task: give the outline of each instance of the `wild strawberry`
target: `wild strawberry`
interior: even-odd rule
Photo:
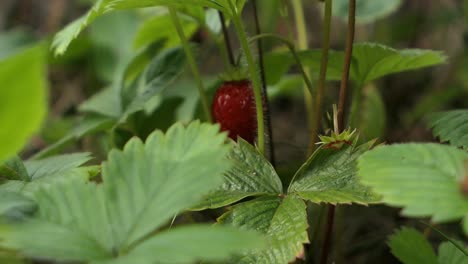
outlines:
[[[235,140],[240,137],[252,144],[254,142],[256,135],[256,116],[254,94],[249,80],[243,80],[225,81],[217,90],[214,96],[212,106],[212,114],[215,122],[220,123],[222,131],[229,131],[229,137]]]

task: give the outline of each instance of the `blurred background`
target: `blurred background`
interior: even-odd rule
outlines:
[[[468,107],[468,0],[365,0],[358,2],[358,23],[356,31],[356,42],[378,42],[397,49],[409,48],[428,49],[443,51],[449,59],[445,65],[388,76],[375,82],[365,90],[364,111],[373,134],[385,142],[435,141],[424,122],[425,115],[436,111]],[[23,155],[27,157],[62,138],[77,124],[83,108],[82,103],[96,93],[113,84],[144,40],[138,38],[140,31],[148,29],[147,21],[161,10],[154,9],[112,13],[97,19],[73,44],[64,56],[56,57],[51,54],[49,60],[49,117],[40,134],[35,137]],[[42,40],[50,41],[54,34],[67,24],[85,13],[94,1],[89,0],[0,0],[0,58],[25,45]],[[400,217],[398,211],[375,205],[372,209],[356,206],[339,208],[339,214],[335,250],[338,263],[396,263],[385,245],[386,237],[398,226],[404,223],[421,227],[421,225]],[[289,178],[305,158],[308,138],[301,79],[286,78],[278,83],[269,87],[273,130],[273,141],[276,147],[278,169],[284,178]],[[297,39],[295,20],[290,1],[284,0],[258,0],[262,31],[276,33],[292,39]],[[157,128],[164,129],[177,120],[186,121],[196,117],[197,99],[191,100],[190,95],[177,93],[160,104],[154,114],[138,122],[152,122],[151,129]],[[214,89],[221,61],[214,45],[204,30],[193,27],[192,40],[201,44],[199,61],[203,61],[202,72]],[[304,4],[307,27],[307,40],[309,48],[320,48],[321,42],[322,5],[316,0],[305,0]],[[343,50],[346,34],[346,0],[334,0],[335,5],[331,40],[333,49]],[[97,160],[105,158],[106,148],[101,145],[99,136],[94,135],[69,146],[65,150],[90,150],[97,156]],[[331,113],[331,105],[337,101],[339,82],[327,82],[326,112]],[[248,3],[244,13],[246,25],[249,31],[253,35],[252,5]],[[194,86],[190,81],[191,75],[187,70],[173,86]],[[266,52],[285,49],[276,43],[265,41],[263,45]],[[169,40],[177,35],[172,28],[163,33],[154,29],[155,34],[167,34]],[[442,227],[456,238],[458,225]],[[235,34],[231,31],[234,47],[238,47]],[[297,76],[297,69],[292,68],[290,76]],[[131,136],[122,131],[122,140]],[[434,241],[441,239],[434,235]]]

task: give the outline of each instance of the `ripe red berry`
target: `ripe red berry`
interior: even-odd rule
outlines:
[[[229,131],[229,137],[235,140],[240,137],[252,144],[254,142],[256,135],[256,116],[254,96],[250,81],[246,80],[242,80],[238,81],[226,81],[219,87],[214,96],[212,106],[212,114],[215,121],[221,125],[221,131]]]

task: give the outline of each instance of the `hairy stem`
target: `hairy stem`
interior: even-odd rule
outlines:
[[[311,128],[310,145],[309,143],[308,153],[311,154],[315,149],[315,144],[317,141],[318,136],[318,132],[322,117],[322,104],[325,87],[328,63],[328,58],[330,42],[331,17],[332,5],[332,0],[325,0],[325,14],[323,26],[323,37],[322,46],[321,61],[320,74],[319,78],[318,87],[315,97],[315,108],[312,126]]]
[[[264,63],[264,55],[262,39],[258,39],[257,44],[259,65],[260,67],[260,72],[262,84],[262,91],[263,99],[265,103],[265,111],[264,111],[266,119],[265,120],[267,130],[267,134],[269,145],[268,143],[269,149],[269,155],[270,161],[273,167],[276,167],[275,150],[273,140],[273,136],[272,121],[271,117],[269,100],[268,96],[266,79]],[[255,23],[256,34],[259,35],[262,33],[261,30],[260,22],[258,13],[257,0],[253,0],[252,4]]]
[[[298,47],[300,50],[304,50],[308,49],[307,30],[304,15],[304,10],[302,0],[293,0],[292,5],[296,24],[297,34]],[[312,127],[313,119],[313,114],[314,110],[312,93],[308,92],[307,84],[304,84],[304,100],[305,104],[308,123],[310,128]],[[310,78],[310,69],[307,67],[305,67],[304,70],[308,77]]]
[[[229,2],[230,8],[233,14],[232,18],[234,26],[236,29],[240,43],[246,59],[249,72],[251,80],[252,81],[256,107],[257,129],[258,135],[257,139],[258,143],[258,148],[261,154],[265,154],[265,134],[264,117],[262,96],[261,87],[261,82],[258,77],[256,64],[251,50],[248,41],[246,32],[239,13],[236,7],[231,0]]]
[[[176,28],[178,34],[183,46],[186,56],[188,62],[191,68],[192,73],[196,81],[199,94],[206,120],[212,123],[212,119],[208,102],[200,72],[197,65],[188,40],[184,32],[175,8],[169,6],[169,11],[174,25]]]
[[[350,0],[349,3],[348,28],[346,44],[345,55],[345,59],[343,69],[342,77],[340,87],[339,99],[337,115],[338,125],[338,130],[340,130],[336,132],[341,132],[345,127],[344,121],[345,109],[346,98],[349,80],[349,75],[351,63],[353,49],[353,45],[355,32],[355,22],[356,4],[356,0]]]

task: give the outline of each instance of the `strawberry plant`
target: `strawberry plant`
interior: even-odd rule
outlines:
[[[284,0],[95,0],[83,15],[54,33],[50,43],[44,38],[25,38],[13,31],[0,36],[0,83],[0,125],[0,263],[375,263],[468,263],[468,116],[466,94],[467,81],[463,73],[466,65],[450,52],[423,48],[429,45],[403,44],[409,28],[381,22],[408,23],[403,6],[409,4],[399,0],[324,0],[318,1]],[[433,83],[434,88],[423,94],[419,86],[429,86],[428,72],[445,77]],[[79,75],[78,86],[67,79],[61,88],[59,74]],[[446,82],[455,87],[445,92],[438,86]],[[450,73],[439,74],[448,64]],[[288,103],[294,110],[284,111]]]

